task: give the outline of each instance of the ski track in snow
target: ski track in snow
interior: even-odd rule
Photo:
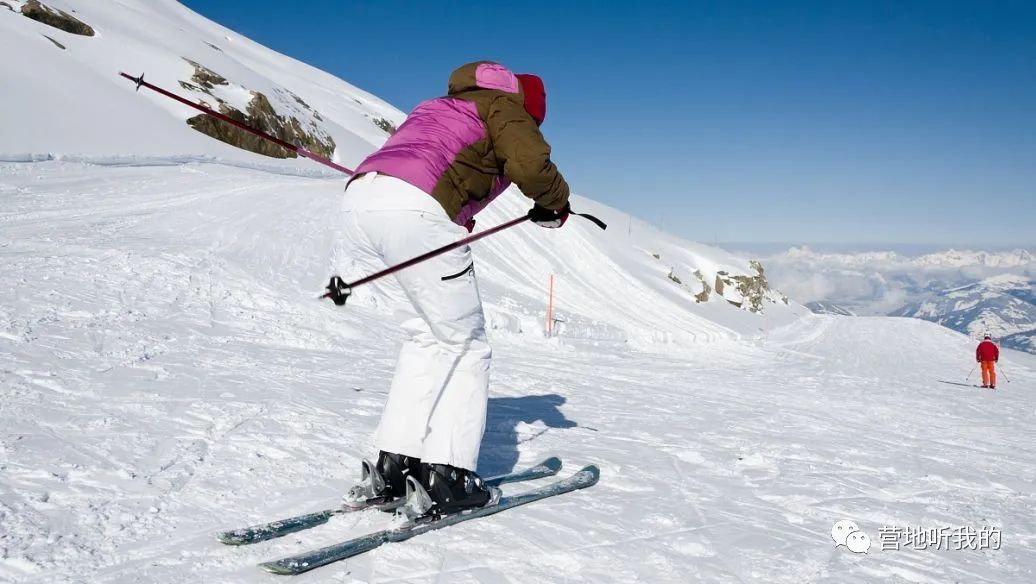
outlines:
[[[332,505],[356,477],[360,458],[371,455],[371,440],[401,341],[389,306],[358,303],[343,310],[315,299],[330,272],[338,180],[284,176],[216,165],[106,167],[53,161],[0,167],[0,464],[0,582],[273,582],[254,564],[350,537],[389,523],[389,517],[362,513],[336,517],[326,526],[258,545],[236,548],[216,544],[216,532]],[[298,582],[1033,582],[1036,565],[1035,357],[1007,351],[1002,363],[1011,379],[994,392],[942,383],[962,381],[971,363],[972,342],[947,329],[912,319],[809,317],[745,340],[697,315],[683,315],[697,336],[656,351],[632,351],[622,343],[493,330],[495,358],[489,420],[479,469],[488,476],[556,454],[567,463],[562,476],[590,462],[601,466],[602,481],[594,488],[395,544],[295,578]],[[1000,526],[1004,537],[1000,551],[880,551],[877,530],[884,526]],[[522,278],[534,254],[495,252],[498,241],[475,250],[489,310],[543,311],[532,299],[543,287]],[[831,542],[831,526],[840,519],[854,519],[875,543],[869,555],[855,555]],[[630,330],[678,316],[633,304],[597,329],[606,337],[628,319]],[[589,280],[563,283],[593,310],[606,310],[607,301]],[[553,253],[557,262],[594,257],[587,248]],[[630,293],[649,298],[643,285],[631,281]]]

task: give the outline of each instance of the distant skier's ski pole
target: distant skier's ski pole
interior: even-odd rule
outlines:
[[[142,86],[147,88],[241,129],[252,134],[265,139],[299,155],[325,165],[348,175],[352,175],[353,171],[343,166],[337,164],[300,146],[294,145],[245,124],[207,107],[189,100],[145,81],[143,73],[138,77],[134,77],[123,72],[119,72],[121,76],[136,83],[137,91]]]
[[[487,230],[433,250],[350,283],[346,283],[342,278],[336,275],[332,276],[324,294],[318,298],[329,298],[338,306],[343,306],[355,287],[366,284],[420,263],[457,248],[461,247],[529,220],[529,216],[525,215]],[[602,229],[606,229],[607,225],[599,219],[589,214],[571,212],[570,214],[585,218]]]
[[[1003,376],[1008,383],[1010,383],[1010,379],[1006,375],[1002,367],[997,364],[997,368],[1002,376]]]
[[[967,376],[965,380],[965,384],[966,383],[969,381],[971,374],[973,374],[977,366],[978,365],[976,365],[972,367]]]

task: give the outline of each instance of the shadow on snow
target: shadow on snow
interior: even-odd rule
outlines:
[[[550,429],[561,429],[578,427],[577,423],[566,418],[559,408],[567,401],[565,397],[557,394],[531,395],[530,396],[489,398],[486,431],[482,442],[478,464],[479,475],[486,477],[506,473],[515,469],[519,459],[519,448],[521,444],[533,440]]]

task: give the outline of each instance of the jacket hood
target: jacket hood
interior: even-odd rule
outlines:
[[[469,91],[480,90],[495,90],[515,96],[520,102],[523,98],[521,85],[515,74],[502,65],[489,61],[478,61],[461,66],[452,73],[449,79],[448,92],[450,96]]]

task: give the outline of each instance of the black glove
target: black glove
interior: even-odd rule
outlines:
[[[562,209],[557,211],[548,209],[537,204],[528,212],[529,219],[534,223],[542,227],[549,228],[558,228],[564,225],[568,218],[571,211],[568,202]]]

